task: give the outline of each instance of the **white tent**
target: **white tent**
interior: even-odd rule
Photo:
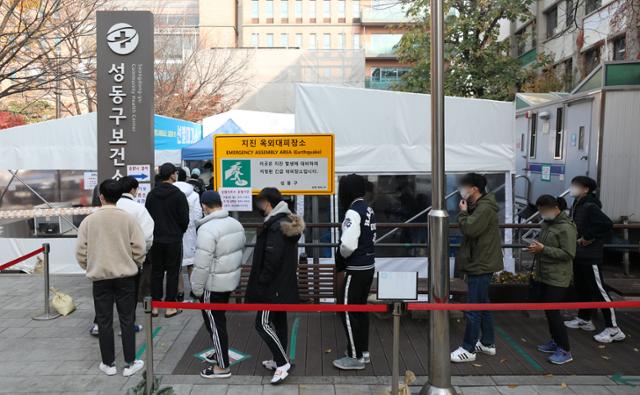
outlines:
[[[203,137],[210,135],[223,125],[227,120],[232,119],[240,128],[244,133],[251,134],[282,133],[294,133],[295,129],[294,114],[239,110],[230,110],[230,111],[205,118],[202,120],[203,130]]]
[[[58,170],[92,170],[97,168],[97,122],[96,113],[86,114],[58,119],[16,127],[0,131],[0,169]]]
[[[430,171],[430,95],[306,84],[297,84],[295,126],[297,133],[335,133],[336,172],[383,173],[422,173]],[[446,172],[496,172],[515,171],[515,158],[513,138],[514,114],[514,103],[451,97],[445,97]]]

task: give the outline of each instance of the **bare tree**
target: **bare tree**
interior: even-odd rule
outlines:
[[[69,49],[80,45],[82,38],[95,34],[95,23],[91,23],[95,15],[95,10],[104,0],[0,0],[0,99],[13,95],[47,91],[53,89],[59,84],[65,83],[83,73],[82,64],[89,64],[92,54],[83,52],[70,56]]]
[[[220,48],[212,49],[199,47],[180,59],[171,56],[173,49],[165,47],[156,50],[155,75],[155,109],[156,113],[187,120],[198,121],[207,116],[229,110],[235,104],[246,94],[248,77],[246,73],[246,66],[251,55],[251,51],[242,49]]]

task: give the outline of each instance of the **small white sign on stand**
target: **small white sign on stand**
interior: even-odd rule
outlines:
[[[251,187],[226,188],[224,187],[219,189],[220,194],[224,209],[228,211],[252,211],[253,200],[252,196]]]
[[[397,301],[408,300],[418,300],[418,272],[378,272],[377,281],[378,281],[377,294],[377,300],[393,300]]]

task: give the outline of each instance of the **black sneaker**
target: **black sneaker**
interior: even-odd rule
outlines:
[[[184,294],[183,292],[179,292],[176,297],[176,301],[181,302],[185,301],[184,300]]]
[[[225,379],[231,377],[231,372],[230,368],[222,369],[216,371],[213,365],[210,366],[202,370],[200,374],[202,378],[213,379]]]

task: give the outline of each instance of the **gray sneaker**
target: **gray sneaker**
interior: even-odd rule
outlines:
[[[360,370],[365,369],[365,365],[364,361],[355,358],[347,357],[343,357],[333,361],[333,365],[337,368],[343,370]]]
[[[368,364],[371,362],[370,357],[370,353],[367,351],[363,351],[363,357],[358,360],[362,362]],[[344,355],[345,357],[349,357],[349,352],[347,351],[345,351]]]

